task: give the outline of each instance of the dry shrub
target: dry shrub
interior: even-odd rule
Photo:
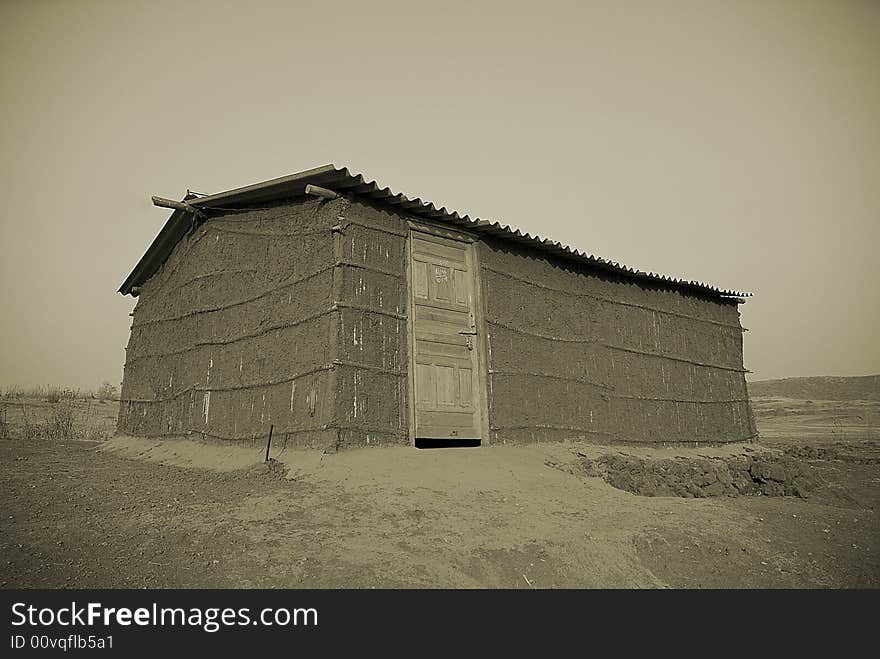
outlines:
[[[40,386],[25,390],[20,387],[11,387],[4,390],[0,402],[0,437],[18,439],[72,439],[101,441],[111,434],[104,420],[106,414],[93,414],[94,401],[89,398],[82,398],[78,389],[58,386]],[[48,405],[36,401],[46,401]]]
[[[20,398],[24,396],[24,392],[22,388],[17,386],[12,386],[6,388],[3,392],[2,397],[7,400],[16,399]]]
[[[71,401],[79,397],[79,390],[71,388],[51,387],[47,387],[46,394],[46,401],[52,404],[56,404],[62,401]]]
[[[25,418],[24,433],[24,439],[40,438],[50,439],[75,438],[77,434],[74,428],[74,417],[72,401],[65,401],[53,409],[50,417],[44,421],[31,423],[29,418]],[[47,395],[47,401],[51,403],[52,401]],[[54,402],[60,402],[60,398]]]
[[[99,401],[104,402],[108,400],[113,400],[117,398],[117,388],[107,381],[104,381],[97,390],[95,396]]]
[[[53,408],[51,416],[46,420],[33,423],[27,415],[24,420],[23,439],[49,439],[53,440],[70,439],[100,441],[106,438],[104,433],[99,429],[88,425],[82,426],[76,422],[74,411],[73,399],[63,399]]]
[[[44,426],[44,437],[52,439],[58,439],[72,437],[74,434],[74,421],[72,403],[68,401],[59,405],[53,410],[53,414],[46,422]]]
[[[7,400],[22,399],[42,399],[49,403],[54,404],[66,399],[75,399],[81,397],[81,392],[77,388],[53,386],[36,386],[28,389],[18,386],[11,386],[6,388],[2,394],[2,398]]]

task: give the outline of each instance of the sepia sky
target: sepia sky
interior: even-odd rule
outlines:
[[[329,163],[348,166],[399,192],[530,231],[645,270],[696,279],[757,294],[741,308],[745,334],[745,364],[754,379],[804,375],[880,374],[880,2],[835,0],[583,2],[419,2],[134,2],[3,0],[0,4],[0,188],[0,386],[58,384],[87,388],[120,381],[133,300],[115,292],[171,212],[152,207],[150,194],[179,198],[188,189],[211,193]]]

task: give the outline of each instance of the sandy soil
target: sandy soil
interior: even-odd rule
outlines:
[[[864,408],[845,437],[831,430],[842,411],[833,405],[817,414],[814,401],[807,426],[825,426],[807,438],[807,443],[845,449],[841,457],[805,461],[822,485],[807,498],[755,497],[690,499],[636,496],[578,471],[579,451],[594,455],[609,449],[564,443],[467,449],[418,450],[405,448],[361,449],[332,455],[272,449],[284,467],[262,464],[263,446],[233,449],[181,441],[157,443],[120,437],[107,442],[0,439],[0,587],[723,587],[880,587],[880,524],[876,513],[880,499],[880,407]],[[776,402],[755,400],[764,446],[778,452],[801,441],[795,421],[806,402]],[[698,450],[709,456],[765,448],[761,446]],[[662,449],[651,457],[688,453],[683,449]]]

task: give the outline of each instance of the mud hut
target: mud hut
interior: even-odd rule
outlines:
[[[475,219],[397,194],[344,169],[330,165],[205,197],[188,194],[182,202],[166,202],[176,209],[118,292],[137,297],[127,350],[118,423],[119,433],[152,437],[191,436],[248,442],[264,440],[273,425],[275,438],[292,446],[335,448],[388,443],[415,444],[449,440],[487,444],[575,438],[605,443],[722,443],[748,440],[756,435],[745,382],[738,306],[748,294],[638,271],[496,223]]]

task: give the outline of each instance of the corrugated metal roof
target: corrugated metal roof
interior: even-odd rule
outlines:
[[[365,178],[360,174],[351,173],[348,168],[328,165],[279,178],[211,195],[195,198],[189,195],[185,198],[191,206],[205,210],[233,208],[303,196],[306,185],[311,184],[327,188],[342,194],[363,198],[379,204],[401,209],[409,215],[462,227],[476,232],[514,241],[559,257],[588,264],[595,268],[616,273],[628,278],[646,280],[719,298],[747,298],[752,294],[720,288],[694,280],[687,281],[651,272],[646,272],[578,250],[543,237],[522,232],[507,225],[462,215],[418,198],[411,199]],[[127,294],[151,277],[166,259],[190,225],[193,216],[181,211],[175,211],[135,268],[118,291]]]

